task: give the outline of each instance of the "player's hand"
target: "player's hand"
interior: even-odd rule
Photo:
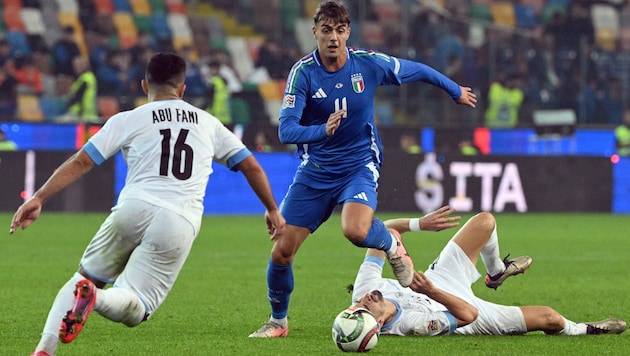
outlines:
[[[286,224],[284,217],[280,214],[279,210],[276,210],[272,212],[265,212],[265,219],[267,227],[267,231],[271,236],[270,240],[275,241],[279,236],[283,234],[285,230]]]
[[[456,100],[455,100],[458,104],[470,106],[469,107],[475,108],[477,103],[476,94],[473,93],[472,88],[468,87],[464,87],[460,86],[461,91],[462,93],[460,97]]]
[[[41,202],[37,199],[32,198],[20,206],[14,215],[11,224],[9,232],[12,234],[16,231],[17,228],[21,226],[22,230],[26,229],[29,226],[38,218],[41,212],[42,206]]]
[[[409,286],[413,291],[420,293],[426,294],[430,294],[434,287],[434,286],[430,279],[426,277],[422,271],[415,271],[413,280]]]
[[[332,136],[340,125],[342,119],[346,113],[346,110],[342,109],[336,111],[330,115],[327,121],[326,126],[326,132],[327,136]]]
[[[456,212],[456,210],[451,208],[447,205],[431,212],[420,218],[420,226],[422,231],[438,231],[459,226],[459,220],[462,218],[459,216],[448,216]]]

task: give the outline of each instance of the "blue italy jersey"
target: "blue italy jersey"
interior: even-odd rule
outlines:
[[[374,96],[378,85],[399,85],[406,82],[421,81],[435,85],[446,91],[451,98],[456,99],[462,95],[459,85],[427,65],[386,55],[378,52],[360,49],[347,48],[347,61],[343,67],[335,72],[328,72],[320,61],[316,50],[303,58],[292,67],[288,77],[280,116],[279,137],[281,142],[297,144],[300,155],[303,161],[300,170],[312,180],[324,182],[345,177],[372,162],[379,169],[382,163],[382,147],[374,119]],[[340,109],[346,109],[346,114],[334,135],[326,137],[325,126],[329,115]]]

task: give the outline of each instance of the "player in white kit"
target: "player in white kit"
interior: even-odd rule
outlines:
[[[107,318],[131,327],[149,318],[162,303],[171,289],[187,257],[200,228],[203,212],[203,201],[213,160],[243,174],[264,206],[267,229],[273,239],[284,231],[285,221],[278,209],[265,172],[245,145],[212,115],[183,101],[186,64],[180,56],[168,53],[158,53],[150,59],[142,85],[149,102],[135,109],[116,114],[75,154],[62,164],[43,186],[15,212],[11,225],[11,234],[19,227],[26,228],[37,219],[45,202],[92,169],[120,151],[128,166],[126,184],[111,212],[87,247],[81,259],[78,272],[61,288],[50,310],[41,339],[33,355],[54,355],[59,342],[70,343],[81,330],[92,309]],[[111,283],[113,288],[101,289]]]
[[[405,336],[411,335],[422,336],[448,335],[453,334],[498,335],[524,334],[530,331],[543,331],[548,334],[580,335],[585,334],[620,334],[627,328],[623,320],[611,318],[596,322],[577,323],[567,319],[549,306],[509,306],[492,303],[476,297],[470,286],[481,276],[475,266],[480,255],[488,273],[484,281],[488,287],[497,289],[508,277],[523,273],[531,265],[531,258],[524,256],[509,260],[500,258],[496,222],[492,213],[484,212],[471,217],[446,245],[438,257],[424,272],[417,271],[409,288],[404,288],[394,279],[382,278],[385,256],[381,250],[369,249],[356,277],[352,296],[353,306],[368,309],[381,323],[381,334]],[[423,230],[436,231],[457,226],[460,216],[448,216],[455,211],[447,206],[420,218],[387,220],[383,223],[394,233]]]

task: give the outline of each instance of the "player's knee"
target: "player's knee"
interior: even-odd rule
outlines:
[[[367,231],[365,231],[359,228],[353,227],[351,228],[343,228],[342,231],[345,237],[356,246],[362,246],[363,241],[364,241],[367,236]]]
[[[481,212],[477,214],[471,219],[475,222],[475,223],[477,227],[489,232],[490,233],[493,231],[496,225],[496,221],[493,215],[489,212]]]
[[[144,314],[140,315],[136,314],[137,315],[130,315],[126,318],[120,321],[128,327],[134,327],[140,324],[148,319],[148,315]]]
[[[558,330],[563,329],[565,325],[565,321],[563,317],[556,311],[550,307],[543,307],[542,310],[541,316],[544,320],[547,327],[547,329]]]

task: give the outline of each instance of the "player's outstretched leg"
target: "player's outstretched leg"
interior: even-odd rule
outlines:
[[[387,229],[397,242],[397,248],[396,253],[387,256],[395,276],[399,282],[404,287],[408,287],[412,282],[414,274],[414,268],[413,263],[404,246],[400,233],[393,229]]]
[[[509,254],[502,260],[505,266],[505,271],[501,273],[491,276],[487,274],[485,279],[485,283],[487,287],[495,289],[502,285],[505,280],[509,277],[520,274],[524,273],[530,266],[532,262],[531,257],[527,256],[522,256],[514,259],[508,260]]]
[[[595,335],[604,334],[619,334],[626,330],[627,326],[625,321],[615,318],[609,318],[604,320],[595,322],[584,322],[587,326],[587,334]]]
[[[94,305],[96,297],[96,286],[90,280],[84,279],[77,283],[74,293],[75,296],[73,308],[67,312],[67,314],[63,319],[60,326],[59,335],[60,341],[64,343],[70,343],[75,339],[82,329]]]
[[[283,327],[279,324],[275,323],[272,321],[268,321],[259,329],[255,332],[249,335],[250,338],[265,338],[286,337],[288,334],[288,325]]]

